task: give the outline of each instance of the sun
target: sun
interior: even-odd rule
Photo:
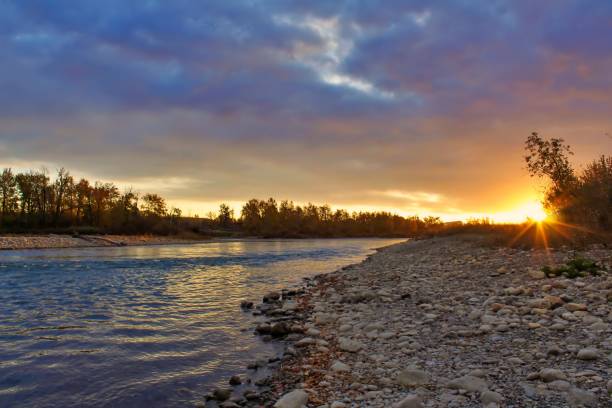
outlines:
[[[512,210],[503,212],[499,212],[492,215],[491,219],[499,223],[521,223],[527,221],[542,223],[549,219],[549,216],[539,201],[528,201],[516,207]]]
[[[546,212],[541,203],[536,201],[537,202],[531,202],[527,204],[521,209],[524,213],[526,218],[539,223],[543,222],[547,220],[549,216]]]

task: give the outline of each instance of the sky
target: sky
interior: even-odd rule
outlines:
[[[429,1],[215,0],[199,1],[53,0],[2,0],[0,10],[0,167],[57,169],[65,166],[74,174],[162,195],[187,214],[204,214],[226,201],[237,208],[250,197],[288,199],[301,203],[326,203],[351,210],[388,210],[401,214],[439,215],[448,220],[485,215],[501,220],[525,216],[535,208],[542,185],[528,177],[522,159],[524,139],[534,130],[546,137],[562,137],[573,146],[577,166],[612,150],[612,26],[612,2],[599,0],[469,0]]]

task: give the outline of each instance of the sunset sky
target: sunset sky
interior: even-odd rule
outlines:
[[[513,219],[533,211],[540,186],[528,177],[521,158],[524,139],[534,130],[547,137],[562,137],[573,146],[577,165],[612,150],[612,52],[612,2],[600,0],[473,1],[274,1],[125,1],[14,0],[0,2],[0,167],[56,169],[64,165],[75,174],[161,194],[188,213],[203,215],[223,201],[236,205],[250,198],[288,198],[300,203],[311,201],[354,210],[384,209],[403,214],[439,215],[448,220],[489,213],[499,219]]]

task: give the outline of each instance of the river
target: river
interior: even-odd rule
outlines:
[[[342,266],[361,261],[376,248],[401,241],[386,239],[314,239],[310,240],[254,240],[178,245],[9,251],[0,253],[0,407],[181,407],[201,404],[206,393],[216,386],[226,383],[229,376],[245,372],[246,363],[274,356],[278,351],[272,343],[265,343],[253,334],[254,316],[239,309],[240,300],[246,299],[257,302],[269,291],[299,285],[304,277],[335,270]]]

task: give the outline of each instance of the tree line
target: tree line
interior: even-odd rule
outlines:
[[[443,224],[438,217],[427,217],[422,219],[417,216],[405,217],[387,212],[356,212],[350,213],[342,209],[332,210],[329,205],[318,206],[310,203],[304,206],[295,205],[292,201],[284,200],[279,203],[275,199],[271,198],[267,200],[251,199],[242,208],[240,223],[246,234],[268,237],[310,237],[314,236],[329,237],[359,237],[372,236],[403,237],[414,236],[428,229],[438,227]]]
[[[245,203],[239,217],[235,217],[234,212],[227,204],[221,204],[218,213],[207,218],[183,217],[179,209],[168,207],[165,199],[158,194],[148,193],[141,195],[131,189],[122,192],[114,183],[92,182],[82,178],[77,181],[65,168],[59,169],[53,180],[46,169],[15,173],[9,168],[5,168],[0,175],[0,229],[10,232],[43,231],[51,229],[106,233],[137,233],[170,234],[185,231],[205,235],[241,235],[271,237],[356,237],[375,236],[400,237],[413,236],[441,225],[440,218],[403,217],[387,212],[348,212],[342,209],[332,210],[330,206],[309,204],[302,206],[286,200],[279,202],[272,198],[266,200],[252,199]]]
[[[181,218],[181,211],[176,208],[168,209],[164,198],[156,194],[148,193],[141,196],[130,189],[122,192],[113,183],[91,182],[83,178],[76,180],[64,167],[58,170],[56,177],[52,180],[46,170],[32,170],[22,173],[15,173],[9,168],[5,168],[0,175],[0,228],[11,231],[33,230],[49,228],[88,227],[110,232],[155,232],[160,226],[164,228]]]

